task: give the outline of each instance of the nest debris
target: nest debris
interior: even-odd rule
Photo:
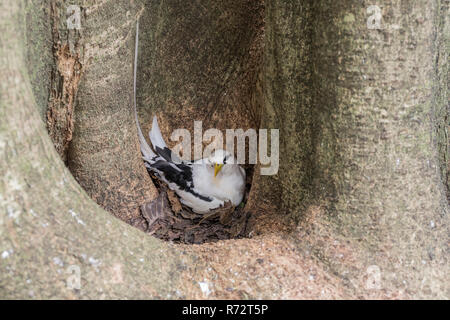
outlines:
[[[146,221],[147,225],[144,231],[160,239],[176,243],[195,244],[199,244],[229,239],[241,238],[246,237],[249,214],[240,206],[236,209],[230,202],[226,202],[224,206],[212,211],[207,214],[199,214],[192,212],[189,208],[182,206],[171,192],[171,190],[160,190],[160,194],[156,199],[141,206],[141,211],[142,215]]]

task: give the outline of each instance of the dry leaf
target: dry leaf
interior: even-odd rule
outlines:
[[[148,223],[148,227],[146,231],[156,237],[168,241],[191,244],[194,243],[198,244],[244,236],[247,224],[248,216],[241,207],[237,209],[228,201],[225,205],[206,214],[198,214],[193,212],[188,208],[180,206],[178,215],[172,210],[173,206],[173,202],[168,200],[171,196],[166,191],[162,191],[156,199],[140,207],[142,215]]]

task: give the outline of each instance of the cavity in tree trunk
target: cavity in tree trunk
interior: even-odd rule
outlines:
[[[305,1],[299,4],[275,0],[262,4],[256,1],[233,1],[225,5],[215,1],[169,2],[126,1],[104,2],[81,1],[83,30],[69,32],[64,25],[67,2],[3,0],[0,7],[0,234],[0,296],[10,298],[205,298],[197,282],[208,282],[211,298],[448,298],[448,205],[443,182],[447,176],[448,66],[448,2],[435,1],[393,1],[380,5],[382,21],[380,30],[367,28],[369,2],[338,1]],[[132,113],[132,65],[135,21],[141,16],[143,36],[139,81],[140,120],[148,125],[151,113],[161,117],[163,134],[187,125],[199,115],[209,127],[280,128],[280,170],[276,177],[262,177],[256,169],[247,209],[254,214],[253,238],[196,246],[177,246],[161,242],[114,218],[94,202],[128,223],[139,217],[138,205],[156,196],[156,192],[141,162]],[[49,127],[54,140],[67,147],[69,171],[60,158],[66,147],[55,149],[45,126],[49,103],[62,122]],[[73,73],[66,77],[57,57],[75,58],[81,73],[75,89]]]

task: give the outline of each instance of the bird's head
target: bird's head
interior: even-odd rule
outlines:
[[[219,149],[221,150],[215,150],[208,158],[208,162],[210,166],[214,169],[214,177],[216,177],[221,171],[222,173],[223,174],[227,174],[229,170],[234,170],[237,162],[233,154],[225,150]]]

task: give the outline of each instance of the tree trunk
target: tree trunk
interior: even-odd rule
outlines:
[[[138,101],[144,132],[149,132],[152,116],[157,115],[163,135],[169,138],[173,129],[184,128],[193,132],[194,120],[203,120],[203,132],[211,127],[221,130],[239,128],[246,130],[250,128],[258,128],[262,101],[258,80],[262,59],[264,6],[261,0],[203,1],[179,1],[146,2],[146,7],[140,20],[141,34],[140,38],[138,80]],[[176,143],[168,141],[170,146]]]
[[[141,2],[85,3],[82,32],[64,30],[65,6],[58,1],[57,34],[60,40],[51,51],[46,43],[57,35],[42,20],[56,2],[4,0],[0,6],[0,240],[0,298],[246,298],[449,298],[447,281],[448,259],[448,211],[440,176],[446,172],[447,144],[443,115],[447,116],[446,39],[448,3],[432,1],[394,1],[382,8],[382,29],[367,29],[369,3],[313,1],[298,4],[277,0],[266,2],[264,64],[262,69],[258,52],[262,7],[254,2],[239,1],[223,4],[216,2],[161,2],[158,6],[149,4],[143,13],[139,84],[141,115],[148,127],[149,114],[156,111],[162,118],[164,134],[199,117],[214,127],[250,127],[261,122],[261,128],[280,128],[280,171],[276,177],[260,176],[257,169],[247,209],[255,213],[254,237],[197,246],[175,245],[161,242],[112,217],[88,197],[127,222],[137,215],[137,205],[157,194],[141,165],[131,105],[134,22],[143,7]],[[42,120],[46,113],[46,98],[63,123],[53,131],[62,143],[74,135],[68,146],[69,166],[80,184],[71,175],[53,146]],[[77,84],[74,71],[65,77],[54,55],[67,43],[65,55],[81,65],[82,74]],[[286,216],[294,219],[289,230],[277,228]],[[76,94],[76,103],[71,106],[70,92]],[[229,114],[241,115],[225,121]],[[54,98],[62,98],[55,107]]]
[[[370,15],[366,11],[370,3],[316,1],[298,4],[270,0],[266,5],[265,108],[263,115],[263,127],[281,127],[280,172],[276,178],[269,177],[265,194],[278,190],[282,209],[297,220],[302,221],[298,245],[311,251],[333,271],[349,281],[349,285],[358,286],[356,279],[362,276],[361,271],[373,266],[380,270],[385,286],[398,289],[388,294],[399,297],[411,292],[420,292],[425,296],[435,290],[436,280],[444,276],[447,263],[448,229],[447,205],[439,171],[440,165],[436,145],[444,145],[441,122],[447,99],[441,91],[443,76],[439,55],[442,51],[436,38],[441,37],[448,7],[433,1],[406,2],[396,1],[381,7],[382,17],[381,29],[369,29],[366,22]],[[336,242],[319,244],[325,235]],[[341,259],[335,258],[337,250]]]
[[[71,124],[69,140],[63,154],[68,152],[67,161],[71,171],[79,183],[98,204],[124,221],[135,224],[140,218],[139,206],[155,198],[157,193],[139,156],[139,148],[133,110],[133,94],[134,26],[137,17],[143,8],[142,4],[130,5],[129,1],[113,2],[83,7],[81,30],[66,30],[66,8],[70,5],[78,4],[71,1],[52,1],[54,24],[53,28],[55,36],[57,64],[62,66],[63,82],[61,95],[63,100],[67,95],[63,108],[68,108],[69,117],[76,101],[76,107]],[[80,7],[85,2],[79,1]],[[67,78],[66,74],[75,75]]]

